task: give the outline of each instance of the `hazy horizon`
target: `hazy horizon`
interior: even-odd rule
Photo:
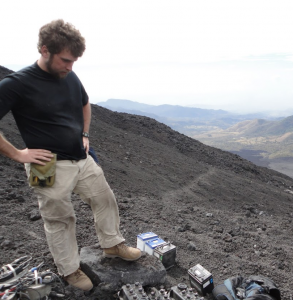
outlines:
[[[184,107],[189,108],[196,108],[216,110],[223,110],[231,113],[240,114],[263,114],[267,116],[274,117],[287,117],[293,115],[293,109],[291,110],[268,110],[264,109],[260,110],[247,110],[235,109],[235,110],[231,107],[223,107],[219,108],[215,107],[212,105],[205,105],[197,104],[191,105],[185,106],[187,105],[173,104],[166,103],[162,104],[153,104],[141,102],[136,101],[128,99],[119,99],[111,98],[104,101],[92,101],[93,104],[105,103],[109,100],[131,101],[131,102],[150,105],[156,106],[165,105],[170,105]]]
[[[285,0],[245,0],[199,1],[151,0],[147,1],[127,0],[122,1],[112,0],[100,2],[94,1],[87,1],[81,4],[77,0],[51,1],[45,13],[34,13],[39,4],[36,0],[4,2],[2,7],[5,12],[0,20],[2,30],[0,34],[3,45],[0,49],[0,65],[16,71],[35,62],[39,56],[36,48],[39,27],[55,19],[61,18],[75,25],[86,39],[87,48],[84,54],[75,64],[73,69],[82,81],[93,104],[113,98],[129,100],[153,105],[166,104],[228,110],[247,113],[263,111],[288,113],[293,112],[293,46],[292,39],[293,17],[293,1]]]

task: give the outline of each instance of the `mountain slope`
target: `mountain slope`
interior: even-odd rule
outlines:
[[[170,240],[177,246],[177,264],[168,271],[166,289],[180,282],[188,282],[187,270],[199,262],[212,273],[216,284],[222,283],[224,279],[239,274],[245,275],[262,274],[276,281],[282,292],[283,299],[290,299],[293,270],[293,250],[292,220],[293,196],[291,190],[293,179],[269,169],[258,167],[236,155],[208,146],[175,131],[165,125],[147,117],[115,112],[92,104],[91,145],[96,151],[108,181],[115,193],[120,211],[122,233],[130,244],[136,245],[136,235],[142,232],[153,231],[166,240]],[[26,177],[22,165],[0,155],[0,209],[2,213],[0,220],[0,244],[1,252],[0,263],[5,264],[20,256],[32,254],[36,263],[43,260],[54,270],[53,261],[45,241],[42,220],[33,221],[32,214],[37,208],[37,200],[26,183]],[[92,245],[98,242],[95,235],[91,210],[86,204],[82,203],[77,195],[73,195],[72,200],[77,216],[77,235],[79,247]],[[13,144],[19,147],[24,147],[11,113],[0,121],[0,129]],[[68,293],[68,299],[73,300],[74,296]],[[76,299],[87,299],[82,294]]]
[[[257,136],[262,136],[283,135],[287,133],[293,132],[293,116],[289,116],[281,120],[275,121],[271,121],[260,119],[249,120],[238,123],[226,130],[227,133],[232,132],[248,137]]]
[[[2,66],[0,66],[0,80],[1,80],[7,75],[11,73],[13,73],[13,71],[6,68]]]

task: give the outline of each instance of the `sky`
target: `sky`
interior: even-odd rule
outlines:
[[[228,110],[242,112],[270,111],[276,114],[293,114],[293,0],[287,0],[102,0],[57,0],[51,0],[47,3],[33,0],[13,0],[0,2],[1,17],[0,22],[0,65],[15,71],[33,63],[40,57],[36,47],[39,28],[50,21],[61,18],[75,26],[86,39],[86,52],[74,65],[73,69],[81,80],[93,104],[110,99],[125,99],[153,105],[166,104]]]

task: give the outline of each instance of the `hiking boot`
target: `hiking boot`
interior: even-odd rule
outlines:
[[[76,271],[69,275],[65,277],[64,276],[64,280],[68,282],[69,285],[76,287],[82,290],[87,291],[91,290],[93,287],[93,285],[91,281],[87,275],[79,269],[76,270]]]
[[[104,249],[104,256],[109,258],[113,258],[118,257],[124,260],[129,261],[134,261],[140,258],[141,256],[141,251],[137,248],[128,247],[123,242],[119,244],[110,248],[108,248]]]

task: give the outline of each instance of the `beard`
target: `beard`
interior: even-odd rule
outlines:
[[[69,72],[64,72],[56,71],[53,67],[52,69],[53,59],[54,55],[51,55],[49,59],[45,64],[46,64],[46,67],[49,73],[56,79],[65,79],[67,76]]]

